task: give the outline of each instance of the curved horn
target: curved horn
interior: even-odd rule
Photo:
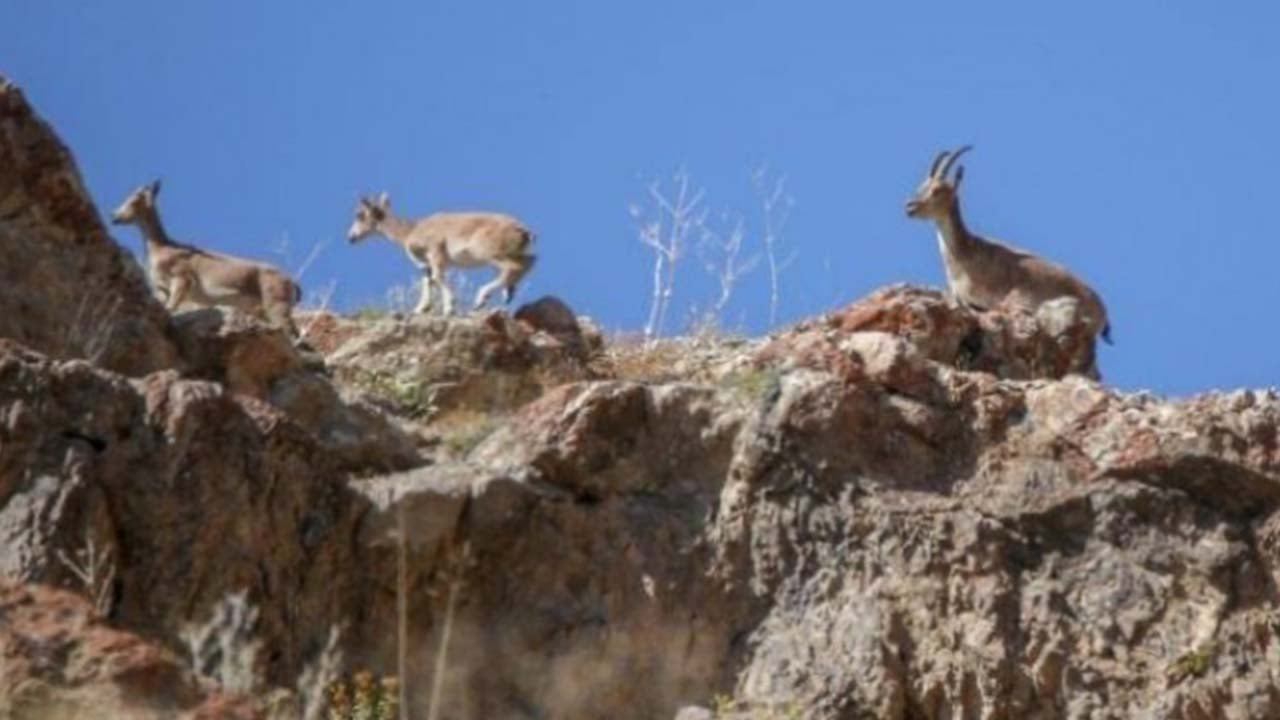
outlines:
[[[957,150],[948,157],[946,161],[942,166],[939,171],[938,177],[945,179],[951,168],[961,155],[972,149],[972,145],[965,145]]]
[[[950,151],[944,150],[937,155],[931,166],[928,176],[931,178],[936,176],[939,167],[944,160],[950,155]]]

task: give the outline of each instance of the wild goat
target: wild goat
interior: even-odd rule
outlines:
[[[431,308],[433,283],[440,286],[446,316],[453,312],[454,297],[444,275],[449,267],[474,267],[486,264],[496,267],[500,273],[494,280],[480,288],[473,307],[479,308],[485,304],[494,290],[500,287],[504,289],[504,302],[510,303],[519,282],[533,266],[536,256],[528,252],[535,236],[531,231],[514,218],[503,214],[474,212],[436,213],[415,222],[392,215],[388,195],[384,192],[376,200],[360,197],[354,221],[348,233],[349,242],[354,244],[372,235],[381,234],[402,246],[412,260],[423,272],[421,296],[413,312],[424,313]]]
[[[139,226],[146,243],[148,272],[155,291],[171,313],[185,301],[209,307],[217,305],[239,308],[284,329],[295,338],[298,334],[291,317],[293,308],[301,298],[300,287],[279,270],[264,264],[211,252],[172,240],[163,228],[156,205],[160,184],[158,180],[133,192],[112,215],[112,222],[117,225],[134,224]]]
[[[1110,327],[1105,307],[1097,293],[1065,268],[1024,251],[1018,250],[971,233],[964,224],[959,207],[958,188],[964,176],[964,166],[958,166],[953,180],[947,180],[948,172],[971,146],[965,146],[953,152],[944,151],[936,157],[927,177],[905,208],[908,217],[929,219],[937,224],[939,245],[950,291],[958,300],[981,309],[994,309],[1000,306],[1019,307],[1033,311],[1046,301],[1065,296],[1077,299],[1086,322],[1110,344]]]

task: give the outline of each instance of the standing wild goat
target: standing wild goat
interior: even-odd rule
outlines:
[[[411,259],[423,272],[421,296],[414,313],[426,313],[432,304],[432,284],[439,284],[443,299],[445,316],[452,313],[455,299],[444,274],[449,267],[474,267],[486,264],[496,267],[500,273],[494,280],[480,288],[473,304],[477,308],[484,305],[494,290],[500,287],[504,289],[504,302],[510,303],[518,283],[534,264],[537,257],[529,252],[534,234],[513,217],[496,213],[436,213],[414,222],[391,215],[389,196],[384,192],[375,201],[361,197],[356,208],[355,219],[348,233],[348,241],[354,244],[373,234],[384,235],[403,247]]]
[[[944,151],[937,156],[926,179],[906,206],[908,217],[930,219],[938,225],[938,239],[950,291],[960,301],[982,309],[994,309],[1003,305],[1023,308],[1034,312],[1040,304],[1059,297],[1068,296],[1077,299],[1086,322],[1110,344],[1110,328],[1105,307],[1097,293],[1065,268],[1028,253],[984,238],[970,232],[962,221],[957,190],[964,176],[964,166],[958,167],[953,180],[946,179],[950,169],[971,146],[965,146],[954,152]]]
[[[212,253],[171,239],[162,226],[156,204],[161,184],[158,180],[135,191],[112,215],[114,225],[137,224],[146,240],[148,273],[155,291],[171,313],[185,301],[205,306],[218,305],[239,308],[284,329],[296,338],[297,332],[291,317],[293,307],[301,299],[301,290],[297,284],[280,271],[267,265],[229,256]]]

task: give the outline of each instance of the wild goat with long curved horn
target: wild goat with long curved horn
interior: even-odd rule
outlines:
[[[1079,302],[1082,314],[1093,330],[1110,344],[1110,327],[1105,306],[1095,291],[1065,268],[1024,251],[1012,248],[970,232],[963,221],[959,205],[958,188],[964,177],[964,166],[956,163],[972,147],[966,145],[954,151],[944,151],[936,157],[926,178],[906,207],[908,217],[931,220],[937,225],[939,244],[950,292],[960,301],[981,309],[1015,306],[1033,311],[1042,303],[1064,296],[1075,298]],[[954,178],[947,179],[952,167],[956,167]]]

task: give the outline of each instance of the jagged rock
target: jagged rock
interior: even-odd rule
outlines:
[[[784,332],[758,354],[758,362],[820,368],[847,374],[859,362],[842,343],[849,335],[876,330],[901,339],[928,360],[961,369],[985,372],[1009,379],[1061,378],[1072,373],[1098,379],[1092,333],[1080,318],[1077,303],[1067,297],[1044,304],[1033,314],[1020,311],[981,312],[959,306],[939,292],[899,284],[880,290],[848,307]]]
[[[773,605],[756,627],[736,689],[741,703],[773,708],[799,702],[808,717],[1096,717],[1108,711],[1127,717],[1268,717],[1280,711],[1275,681],[1280,664],[1273,579],[1279,558],[1260,546],[1280,507],[1279,405],[1210,396],[1178,404],[1110,393],[1084,378],[1011,384],[982,373],[958,373],[934,364],[930,390],[903,398],[888,374],[845,378],[805,370],[787,375],[777,402],[738,442],[756,451],[737,454],[719,511],[717,575],[750,579],[754,591]]]
[[[718,485],[729,459],[733,437],[743,418],[737,408],[729,406],[704,387],[672,385],[653,388],[627,381],[563,385],[522,410],[516,419],[487,437],[468,457],[471,461],[503,473],[520,475],[555,486],[573,497],[596,500],[615,494],[628,494],[647,490],[689,495],[707,491],[697,484]]]
[[[422,423],[447,420],[452,413],[507,413],[538,397],[546,389],[558,383],[591,377],[583,347],[539,340],[545,333],[533,331],[502,312],[454,318],[419,316],[377,319],[371,322],[344,320],[325,330],[329,335],[350,338],[325,359],[339,383],[387,410]],[[353,323],[361,326],[358,332],[348,330]]]
[[[231,391],[262,399],[268,398],[273,385],[281,379],[304,370],[307,362],[286,335],[238,311],[221,308],[206,308],[178,313],[173,319],[183,358],[189,359],[185,371],[190,375],[220,383]]]
[[[286,413],[296,423],[308,431],[338,459],[341,469],[361,473],[394,471],[423,463],[414,437],[373,406],[356,397],[345,398],[323,373],[323,361],[305,356],[286,335],[242,313],[219,307],[180,313],[173,320],[183,357],[190,359],[185,370],[188,375],[217,382],[233,392],[264,400]]]
[[[1207,396],[1180,403],[1112,392],[1085,377],[1014,381],[937,362],[907,337],[885,330],[838,331],[828,344],[847,364],[799,363],[712,385],[599,381],[563,384],[515,412],[459,459],[320,491],[337,466],[272,406],[168,373],[131,382],[78,363],[54,363],[13,349],[0,366],[7,430],[0,468],[50,480],[13,484],[0,527],[28,530],[32,539],[13,543],[8,566],[63,583],[52,550],[83,541],[85,526],[127,562],[113,618],[167,635],[180,609],[144,593],[153,581],[191,594],[196,575],[172,570],[198,558],[203,584],[193,605],[201,607],[253,576],[268,639],[308,650],[266,669],[283,683],[334,621],[349,621],[344,647],[352,664],[395,672],[398,598],[404,592],[410,677],[429,678],[449,616],[445,712],[462,718],[529,714],[573,718],[672,716],[679,707],[731,692],[733,713],[813,717],[1089,717],[1118,707],[1123,715],[1179,718],[1265,716],[1277,711],[1276,577],[1280,560],[1280,402],[1270,392]],[[478,320],[459,319],[462,348],[475,352]],[[173,510],[177,495],[212,514],[181,519]],[[252,500],[264,477],[276,477],[271,506]],[[267,465],[227,466],[222,456],[240,457],[268,453]],[[424,707],[428,682],[412,688],[410,705]],[[266,544],[235,540],[243,523]],[[218,465],[199,442],[218,437]],[[279,549],[319,543],[303,557]],[[250,572],[233,559],[263,557]],[[297,520],[326,506],[325,521]],[[262,587],[291,588],[287,602]],[[720,349],[755,356],[753,344]],[[436,351],[449,352],[444,326]],[[125,442],[109,433],[132,427]],[[51,439],[42,428],[69,428]]]
[[[56,650],[112,661],[92,638],[110,621],[174,650],[182,629],[230,593],[245,590],[258,612],[259,672],[267,684],[290,686],[337,627],[347,668],[403,675],[411,714],[421,715],[438,685],[443,717],[648,718],[707,712],[730,718],[1149,718],[1197,720],[1280,717],[1280,400],[1272,390],[1210,394],[1178,402],[1109,390],[1097,382],[1093,341],[1070,300],[1046,303],[1033,314],[960,308],[935,291],[898,286],[760,341],[707,336],[593,349],[564,341],[572,312],[548,300],[528,323],[498,312],[455,318],[304,318],[337,383],[306,363],[283,338],[219,310],[179,315],[172,330],[186,364],[134,378],[0,342],[0,575],[83,590],[105,618],[58,632]],[[0,231],[54,233],[91,224],[67,158],[33,161],[55,176],[0,176]],[[141,331],[107,364],[137,374],[178,352]],[[6,88],[3,148],[55,148],[44,125],[13,121],[15,96]],[[67,232],[60,244],[22,240],[57,268],[107,246]],[[68,562],[90,548],[117,567],[89,589]],[[55,328],[75,319],[57,288],[29,295]],[[0,314],[0,335],[24,337],[56,355],[53,334]],[[9,610],[0,588],[0,649],[45,662],[39,646],[9,643]],[[407,433],[352,397],[376,402],[437,446],[413,448]],[[115,698],[121,679],[108,673],[82,686]],[[0,703],[28,693],[4,672]],[[160,665],[184,703],[187,680]]]
[[[83,358],[133,377],[177,365],[179,360],[168,330],[165,310],[152,299],[141,270],[131,256],[108,236],[68,150],[34,111],[16,86],[0,75],[0,287],[0,337],[11,338],[46,354],[66,358]]]
[[[380,496],[378,515],[370,520],[363,566],[376,593],[353,636],[362,639],[351,650],[360,663],[393,668],[395,650],[382,639],[396,633],[397,584],[388,581],[404,567],[403,586],[409,598],[405,632],[413,647],[429,649],[409,655],[407,677],[432,677],[437,659],[445,669],[442,717],[482,718],[519,716],[585,718],[669,716],[677,706],[706,697],[707,690],[727,681],[725,658],[742,629],[742,614],[718,583],[704,581],[709,549],[698,540],[715,498],[706,487],[700,495],[669,497],[658,486],[581,503],[551,485],[509,478],[469,463],[420,469],[386,478],[392,492]],[[400,566],[395,539],[401,511],[407,528],[406,562]],[[426,707],[430,685],[425,682],[411,689],[410,706]],[[382,482],[363,482],[360,487],[372,498],[380,495]],[[444,659],[438,655],[447,622],[451,639]]]
[[[0,712],[4,717],[38,719],[91,717],[106,720],[164,720],[179,718],[214,720],[249,720],[262,716],[251,702],[211,692],[201,685],[176,655],[133,634],[109,628],[83,599],[69,592],[36,585],[21,585],[0,578]]]
[[[174,642],[182,628],[226,595],[246,589],[262,610],[256,631],[273,652],[261,658],[263,676],[290,683],[332,624],[339,624],[357,592],[348,570],[354,562],[348,540],[361,506],[344,486],[336,459],[276,409],[211,382],[183,380],[170,370],[132,381],[79,362],[54,361],[0,342],[0,533],[0,566],[5,577],[79,588],[79,581],[60,559],[91,547],[117,564],[105,595],[109,618],[125,627]]]
[[[517,309],[513,316],[515,320],[535,332],[540,331],[585,357],[597,352],[602,348],[603,339],[598,329],[576,315],[568,305],[555,296],[545,296],[535,301],[524,305]]]
[[[517,309],[513,316],[516,321],[526,324],[532,330],[540,330],[559,337],[572,338],[579,336],[581,332],[576,316],[566,303],[553,296],[545,296],[535,301],[523,305]]]
[[[315,372],[298,372],[282,378],[273,384],[268,400],[308,432],[337,459],[340,469],[359,474],[382,473],[405,469],[420,465],[426,461],[419,449],[417,440],[410,430],[402,427],[384,412],[359,397],[345,396],[324,376]]]

